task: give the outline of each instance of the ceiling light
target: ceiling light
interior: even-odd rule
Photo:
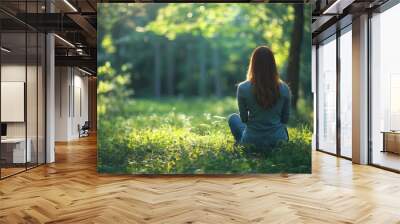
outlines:
[[[329,14],[342,14],[344,9],[353,3],[356,0],[337,0],[332,4],[325,10],[324,10],[322,14],[326,15]]]
[[[7,53],[10,53],[12,51],[4,47],[1,47],[1,49],[0,47],[1,51],[3,51]]]
[[[78,55],[84,55],[85,54],[83,50],[84,49],[78,48],[77,47],[76,51]]]
[[[87,71],[82,69],[78,67],[78,71],[79,70],[84,73],[90,76],[92,76],[92,74]]]
[[[75,45],[74,45],[70,42],[60,36],[56,34],[53,35],[68,45],[73,48],[75,48]]]
[[[67,4],[74,12],[78,12],[78,10],[67,0],[63,0],[65,4]]]

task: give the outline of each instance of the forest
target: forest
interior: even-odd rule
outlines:
[[[244,4],[228,4],[197,3],[193,4],[165,3],[122,3],[118,4],[99,4],[98,17],[98,78],[99,150],[98,168],[100,172],[129,173],[231,173],[310,172],[311,156],[310,152],[312,119],[311,66],[311,11],[309,5],[297,4],[266,4],[262,3]],[[292,114],[289,127],[290,142],[271,152],[259,152],[235,145],[226,122],[226,116],[238,110],[235,100],[236,85],[245,79],[250,56],[253,49],[261,45],[268,45],[274,53],[281,79],[288,83],[292,92]]]

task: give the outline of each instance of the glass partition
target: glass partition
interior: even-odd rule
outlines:
[[[0,148],[0,177],[1,179],[37,166],[37,165],[45,163],[45,72],[44,68],[46,56],[45,47],[46,42],[44,34],[32,27],[10,16],[0,12],[0,45],[1,49],[0,66],[0,90],[1,95],[0,100],[1,141]],[[29,12],[30,13],[39,13],[43,11],[44,1],[19,1],[16,10],[19,13]],[[6,2],[1,2],[0,6],[5,6]]]
[[[348,158],[352,158],[352,37],[351,26],[350,26],[343,30],[339,40],[340,42],[340,102],[340,151],[341,155]]]
[[[318,133],[317,146],[319,150],[325,151],[331,153],[336,153],[336,93],[337,95],[336,86],[336,81],[337,77],[336,70],[336,36],[333,36],[319,45],[317,52],[318,56],[317,57],[318,68],[317,73],[318,93],[318,100],[317,104],[318,110]]]
[[[373,164],[397,170],[400,170],[400,102],[399,98],[400,94],[400,64],[398,58],[398,54],[400,51],[400,46],[398,41],[400,38],[400,30],[395,28],[400,20],[400,6],[399,4],[381,13],[373,15],[371,19],[371,76],[371,96],[370,100],[371,138],[372,142],[371,161]]]
[[[2,168],[1,172],[2,178],[26,170],[26,162],[30,162],[31,156],[29,148],[26,139],[27,128],[26,123],[26,100],[26,82],[27,68],[26,64],[27,58],[26,37],[26,32],[11,32],[7,33],[3,32],[1,36],[2,55],[1,60],[1,104],[0,108],[1,112],[1,124],[2,128],[1,147]]]

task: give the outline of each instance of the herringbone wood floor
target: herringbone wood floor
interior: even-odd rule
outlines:
[[[211,177],[156,177],[100,175],[96,173],[96,142],[94,136],[80,141],[57,145],[57,163],[40,167],[10,178],[0,181],[0,223],[172,223],[381,223],[400,223],[400,175],[368,166],[351,165],[351,162],[318,152],[313,152],[313,175],[266,175]]]

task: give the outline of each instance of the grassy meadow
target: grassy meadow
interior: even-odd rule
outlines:
[[[141,174],[191,174],[290,173],[311,173],[311,133],[313,98],[311,87],[311,27],[312,8],[305,4],[231,4],[195,3],[191,4],[167,3],[130,4],[126,3],[98,4],[97,62],[98,66],[98,171],[102,173]],[[227,123],[227,116],[238,111],[236,100],[236,85],[245,79],[251,54],[256,47],[264,45],[270,47],[274,54],[280,76],[290,86],[292,95],[292,109],[298,111],[290,115],[289,130],[289,142],[280,144],[273,149],[255,148],[250,146],[236,145]]]
[[[189,98],[181,99],[177,98],[145,99],[132,99],[120,102],[103,98],[98,107],[100,128],[98,132],[99,143],[98,160],[98,171],[105,173],[159,174],[203,174],[278,173],[311,173],[311,132],[308,119],[300,119],[295,115],[291,116],[291,121],[289,125],[289,142],[282,144],[271,150],[257,149],[247,146],[235,145],[227,123],[227,116],[237,111],[236,100],[230,96],[223,98]]]

